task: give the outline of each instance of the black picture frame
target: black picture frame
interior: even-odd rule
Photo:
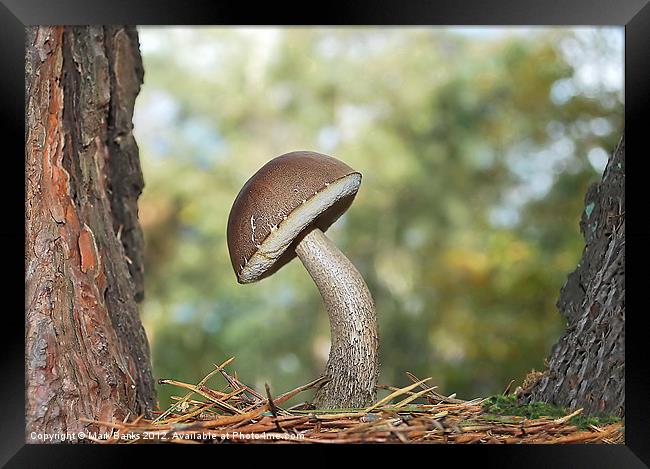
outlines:
[[[24,269],[24,222],[24,176],[24,161],[20,163],[19,154],[24,154],[24,54],[25,26],[44,24],[225,25],[500,25],[617,25],[625,27],[625,100],[627,232],[626,247],[628,309],[626,323],[626,445],[568,445],[564,446],[488,445],[479,447],[415,446],[408,448],[410,457],[422,457],[425,464],[436,464],[441,450],[462,466],[477,457],[482,467],[613,467],[627,468],[646,467],[650,464],[650,405],[650,380],[646,364],[647,330],[642,322],[646,313],[643,291],[648,277],[650,234],[644,202],[649,198],[643,191],[644,167],[648,152],[643,133],[650,106],[650,0],[574,0],[570,3],[559,0],[508,0],[504,1],[458,0],[373,2],[369,1],[325,2],[281,9],[275,2],[257,6],[246,2],[202,1],[188,2],[116,0],[100,2],[76,0],[2,0],[0,7],[0,42],[2,53],[0,80],[4,164],[16,165],[4,170],[0,240],[4,248],[3,340],[0,411],[0,463],[9,467],[104,466],[122,465],[134,457],[134,446],[62,445],[25,445],[24,406],[24,318],[19,311],[25,299],[19,300],[21,288],[16,272],[20,265]],[[147,452],[148,464],[154,464],[167,450],[155,444],[156,452]],[[380,455],[373,445],[373,456]]]

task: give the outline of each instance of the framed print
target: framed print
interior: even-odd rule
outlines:
[[[95,448],[110,446],[111,458],[120,458],[123,445],[261,447],[386,446],[401,451],[425,451],[433,445],[482,447],[476,454],[496,466],[645,467],[650,459],[645,437],[648,412],[641,301],[649,232],[643,214],[642,128],[648,109],[650,8],[644,0],[573,2],[441,2],[327,4],[301,13],[231,4],[85,3],[69,0],[55,5],[7,1],[0,7],[4,65],[1,78],[9,155],[24,151],[23,180],[6,177],[7,214],[2,240],[25,247],[7,250],[7,259],[23,266],[25,316],[6,327],[3,462],[18,467],[75,460],[77,451],[111,465]]]

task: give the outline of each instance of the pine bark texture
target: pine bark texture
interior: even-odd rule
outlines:
[[[593,184],[587,191],[580,227],[586,242],[582,258],[577,268],[568,278],[561,291],[557,307],[567,320],[567,328],[565,334],[553,348],[548,363],[548,368],[537,382],[524,392],[520,398],[523,402],[540,401],[551,403],[574,409],[582,407],[585,414],[609,414],[624,416],[625,364],[624,332],[625,318],[625,141],[623,137],[606,167],[601,182]]]
[[[26,60],[26,252],[26,438],[31,443],[32,432],[53,433],[109,430],[101,425],[90,424],[80,419],[110,421],[149,413],[156,404],[148,344],[139,316],[137,303],[143,296],[143,238],[137,216],[137,200],[144,186],[136,144],[131,131],[134,103],[144,77],[136,29],[129,27],[53,27],[27,27]]]

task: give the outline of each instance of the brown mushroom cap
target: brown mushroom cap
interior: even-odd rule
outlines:
[[[236,198],[230,212],[227,229],[227,238],[231,261],[239,283],[250,283],[261,279],[275,272],[295,256],[295,246],[307,228],[316,227],[324,232],[345,212],[352,202],[360,185],[361,175],[344,163],[330,156],[308,151],[296,151],[279,156],[268,162],[247,181]]]

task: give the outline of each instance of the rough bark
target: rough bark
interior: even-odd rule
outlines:
[[[137,147],[131,132],[133,107],[144,76],[135,28],[91,26],[87,27],[31,27],[27,29],[26,60],[26,372],[26,436],[29,443],[33,432],[50,433],[108,430],[85,422],[81,418],[108,421],[150,412],[155,403],[148,344],[139,316],[137,301],[143,297],[142,234],[137,217],[137,200],[143,187]]]
[[[520,399],[525,402],[544,401],[573,409],[583,407],[585,414],[605,413],[624,416],[625,366],[624,331],[625,309],[625,261],[624,257],[625,239],[625,141],[623,137],[608,163],[601,182],[593,184],[587,191],[580,227],[586,242],[582,258],[577,268],[568,278],[561,291],[557,307],[567,320],[566,334],[553,346],[547,369],[535,383],[523,392]]]

